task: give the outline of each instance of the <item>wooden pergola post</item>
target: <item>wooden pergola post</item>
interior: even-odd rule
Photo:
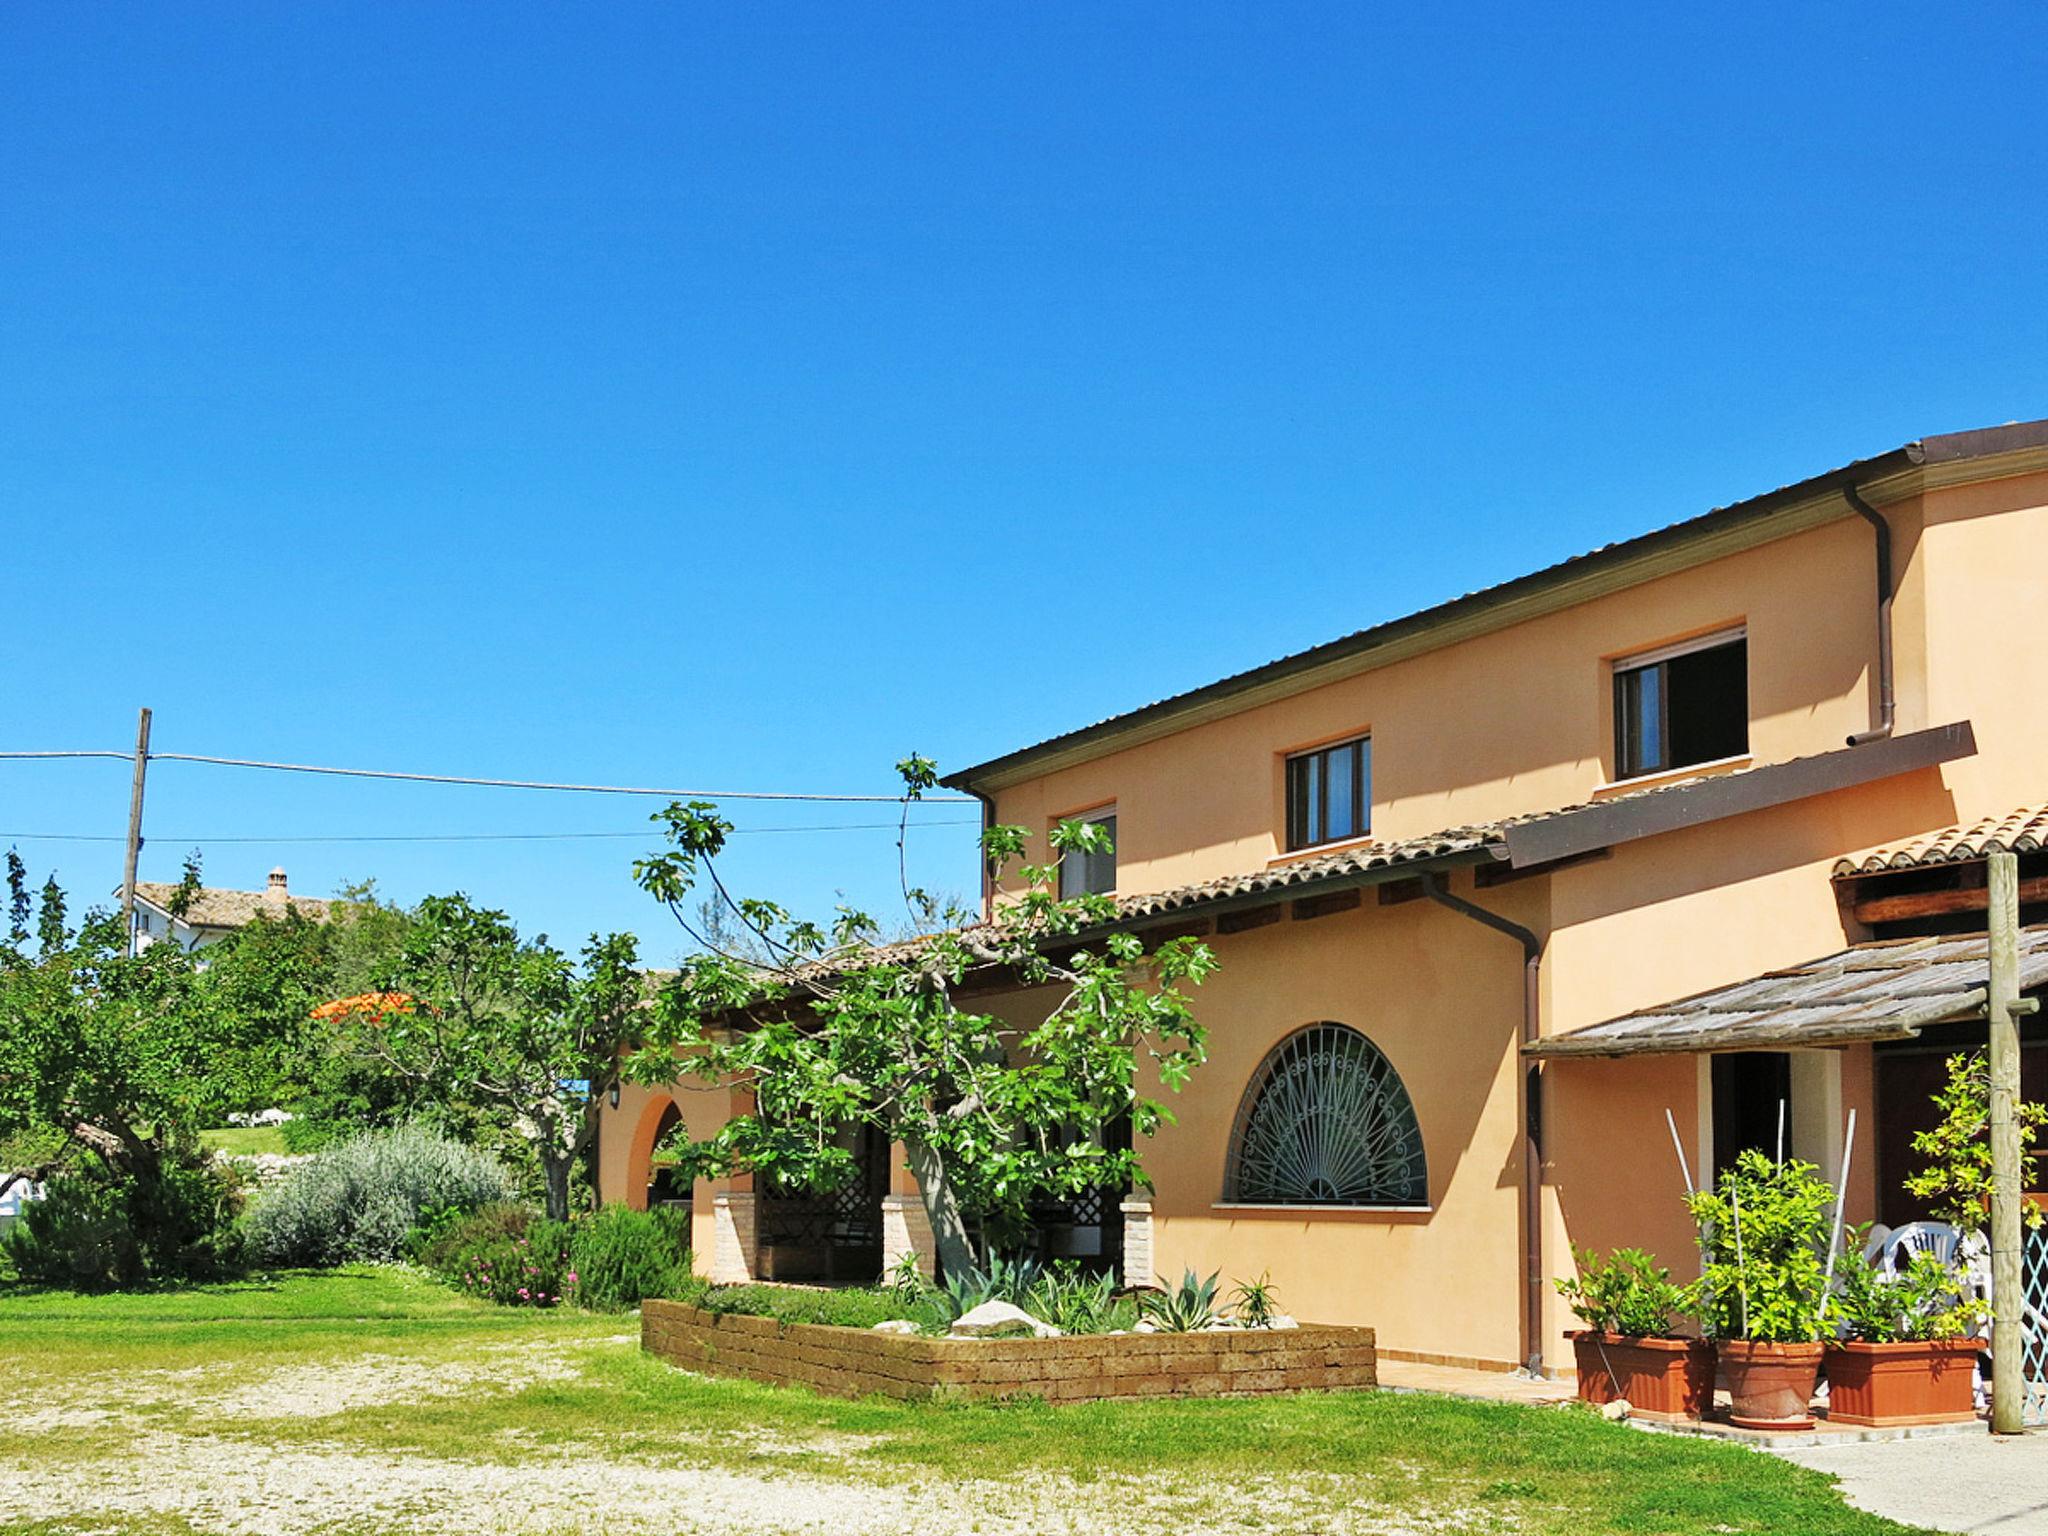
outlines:
[[[2002,1435],[2021,1432],[2023,1403],[2021,1161],[2022,1147],[2016,1111],[2021,1085],[2018,1016],[2035,1011],[2039,1003],[2019,998],[2017,856],[1996,850],[1988,855],[1988,975],[1986,1008],[1989,1036],[1989,1127],[1992,1168],[1990,1233],[1994,1311],[1992,1341],[1994,1363],[1991,1428]]]

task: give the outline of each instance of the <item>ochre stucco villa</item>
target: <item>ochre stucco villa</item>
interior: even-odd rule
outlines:
[[[1071,880],[1115,893],[1124,927],[1205,934],[1224,963],[1196,998],[1212,1053],[1143,1155],[1152,1191],[1045,1214],[1047,1251],[1122,1262],[1127,1277],[1269,1273],[1288,1309],[1308,1319],[1374,1324],[1386,1356],[1559,1369],[1571,1320],[1549,1282],[1570,1269],[1571,1244],[1648,1246],[1684,1274],[1695,1270],[1668,1110],[1695,1176],[1776,1137],[1783,1100],[1791,1152],[1838,1171],[1847,1111],[1860,1111],[1848,1182],[1850,1219],[1910,1219],[1900,1184],[1945,1051],[1981,1035],[1985,851],[2020,853],[2025,922],[2048,919],[2048,459],[2048,420],[1928,438],[1002,756],[953,776],[995,819],[1043,832],[1063,817],[1114,817],[1115,855],[1069,866]],[[870,1276],[925,1235],[902,1158],[870,1147],[868,1180],[831,1202],[777,1200],[741,1176],[688,1190],[700,1262],[720,1276]],[[701,1138],[728,1113],[724,1094],[626,1088],[604,1122],[604,1196],[645,1202],[655,1137],[678,1116]],[[2040,1019],[2027,1023],[2026,1092],[2048,1092]],[[2048,930],[2026,934],[2026,984],[2048,984]]]

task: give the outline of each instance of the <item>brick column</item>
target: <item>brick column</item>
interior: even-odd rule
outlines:
[[[893,1273],[906,1253],[915,1254],[918,1271],[929,1279],[935,1274],[935,1244],[929,1220],[920,1194],[890,1193],[881,1199],[882,1243],[882,1268],[885,1277]]]
[[[756,1279],[758,1261],[755,1196],[751,1190],[720,1192],[714,1196],[715,1222],[715,1241],[710,1279],[717,1284],[744,1284]]]
[[[1119,1204],[1124,1220],[1123,1252],[1121,1256],[1123,1285],[1131,1286],[1150,1286],[1155,1284],[1154,1259],[1153,1207],[1149,1199],[1126,1199]]]

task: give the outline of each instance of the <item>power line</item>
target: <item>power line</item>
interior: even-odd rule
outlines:
[[[432,834],[293,835],[273,837],[242,835],[212,837],[152,833],[151,843],[185,845],[230,844],[339,844],[364,843],[500,842],[578,840],[652,840],[652,834],[646,831],[604,832]],[[899,830],[897,821],[793,826],[735,828],[730,835],[800,834],[860,830]],[[125,837],[106,834],[62,834],[0,831],[0,841],[125,842]],[[911,828],[978,825],[973,819],[955,818],[939,821],[911,822]]]
[[[904,796],[665,788],[540,781],[301,764],[174,752],[149,752],[149,761],[178,761],[217,766],[359,778],[540,791],[647,796],[682,799],[901,804]],[[133,761],[134,753],[105,751],[0,751],[0,759],[57,759],[110,758]],[[972,804],[972,797],[952,795],[925,796],[919,803]]]

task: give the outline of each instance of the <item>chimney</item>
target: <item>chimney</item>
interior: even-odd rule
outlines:
[[[280,906],[286,905],[289,899],[286,871],[281,867],[276,867],[269,874],[264,899],[268,903]]]

